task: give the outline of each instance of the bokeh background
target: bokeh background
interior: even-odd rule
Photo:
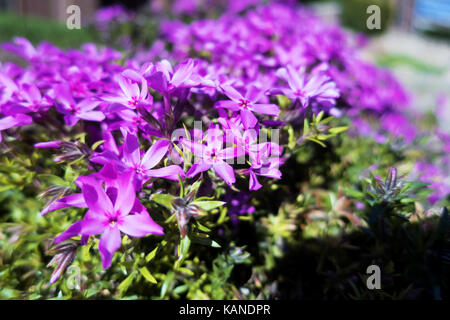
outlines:
[[[449,99],[450,85],[450,0],[305,0],[298,1],[312,8],[318,15],[331,22],[337,22],[349,29],[369,35],[370,39],[364,51],[365,57],[381,66],[390,68],[404,85],[414,95],[410,111],[433,112],[440,100]],[[23,36],[35,43],[46,40],[58,46],[68,48],[76,47],[86,42],[105,42],[98,35],[94,27],[96,12],[101,8],[119,4],[131,10],[155,9],[167,6],[168,0],[60,0],[0,0],[0,42],[9,41],[16,36]],[[82,28],[78,30],[68,30],[65,23],[68,16],[65,9],[72,4],[77,4],[81,9],[81,18]],[[381,8],[381,30],[367,30],[366,20],[369,15],[365,10],[374,3]],[[443,128],[450,128],[450,112],[443,112],[439,119]],[[201,3],[201,0],[177,0],[173,8],[185,8],[187,3]],[[17,58],[0,50],[0,61],[10,61]]]

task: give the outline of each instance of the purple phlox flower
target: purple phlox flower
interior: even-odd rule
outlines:
[[[12,98],[14,94],[18,94],[19,92],[19,88],[15,82],[7,75],[0,72],[0,106],[6,102],[11,101]]]
[[[69,86],[71,90],[73,97],[78,98],[85,98],[90,95],[93,91],[97,94],[101,94],[104,90],[104,83],[102,80],[104,73],[100,66],[94,67],[85,68],[81,68],[77,66],[72,66],[67,69],[63,76],[65,80]]]
[[[104,165],[111,163],[115,163],[120,170],[134,170],[136,179],[135,184],[137,189],[141,188],[142,184],[150,178],[163,178],[171,180],[178,181],[179,177],[184,178],[185,174],[181,167],[177,165],[169,165],[161,168],[153,169],[167,154],[171,147],[171,142],[166,139],[156,140],[150,148],[143,155],[141,151],[138,138],[136,134],[123,129],[122,132],[124,136],[125,140],[124,144],[117,151],[106,149],[99,153],[95,153],[90,159],[92,162]]]
[[[288,83],[289,88],[281,88],[281,92],[287,97],[294,101],[299,101],[302,107],[306,107],[313,101],[329,106],[334,106],[337,98],[339,98],[340,94],[335,84],[330,77],[324,74],[317,69],[308,76],[305,72],[304,68],[302,68],[298,71],[290,65],[285,68],[281,68],[277,71],[277,75]]]
[[[207,131],[205,140],[206,144],[198,143],[200,142],[184,139],[182,140],[182,144],[191,150],[196,157],[196,161],[186,174],[189,177],[193,177],[200,173],[213,168],[216,173],[220,177],[229,185],[235,184],[235,177],[233,167],[223,160],[231,159],[237,157],[242,156],[242,150],[234,147],[223,148],[224,136],[221,130],[217,127],[211,126]]]
[[[2,46],[3,49],[7,51],[11,52],[25,59],[30,61],[34,58],[38,56],[38,53],[36,49],[31,43],[28,39],[21,37],[15,37],[12,43],[4,43]]]
[[[253,112],[274,116],[278,116],[280,111],[279,107],[274,104],[257,104],[264,92],[254,85],[250,86],[244,97],[235,89],[231,86],[227,85],[220,85],[223,92],[232,100],[223,100],[216,102],[215,107],[228,109],[234,111],[239,111],[244,128],[253,128],[258,124],[258,120]]]
[[[127,78],[122,75],[117,75],[117,83],[119,84],[120,90],[117,94],[106,94],[101,97],[104,101],[111,103],[110,112],[114,111],[116,106],[120,110],[122,106],[131,109],[135,109],[138,105],[142,104],[146,105],[151,106],[153,102],[153,99],[151,95],[148,95],[148,88],[147,81],[143,77],[139,77],[139,80],[141,80],[141,87],[139,87],[138,83]]]
[[[44,111],[48,110],[53,104],[52,100],[47,96],[42,97],[40,90],[34,85],[25,83],[21,85],[20,98],[17,98],[15,102],[9,104],[4,110],[5,114],[9,114],[26,113]]]
[[[51,203],[47,206],[41,211],[41,215],[43,216],[50,212],[69,207],[83,208],[87,208],[87,205],[82,194],[80,193],[75,193],[77,194],[72,194],[59,199]]]
[[[406,116],[396,113],[387,113],[381,117],[380,122],[382,128],[390,133],[397,138],[404,138],[405,142],[409,143],[413,141],[417,134],[417,129]]]
[[[155,72],[155,68],[154,64],[150,62],[145,62],[139,69],[139,70],[130,69],[130,68],[123,71],[122,74],[125,77],[134,81],[138,83],[141,82],[142,84],[144,79],[150,75]]]
[[[4,130],[15,127],[27,125],[31,124],[33,121],[32,117],[29,116],[24,114],[16,114],[18,115],[8,116],[4,117],[0,119],[0,142],[2,141],[2,137],[1,132]]]
[[[54,149],[60,148],[61,144],[62,141],[58,140],[54,140],[54,141],[41,142],[34,144],[34,147],[42,149],[51,148],[56,148]]]
[[[181,167],[177,165],[171,165],[157,169],[153,169],[163,158],[168,152],[171,142],[167,140],[156,140],[153,144],[145,153],[142,157],[138,139],[136,135],[129,132],[125,132],[125,141],[123,151],[122,160],[125,165],[135,171],[137,178],[142,181],[145,181],[153,177],[163,178],[171,180],[178,181],[179,177],[184,178],[185,175]]]
[[[450,193],[450,178],[447,172],[449,168],[441,168],[435,164],[423,162],[418,162],[414,168],[413,174],[419,176],[420,181],[431,184],[427,187],[433,190],[433,193],[429,196],[428,201],[433,204],[441,200],[446,198]]]
[[[252,163],[257,163],[262,164],[262,160],[273,154],[278,156],[281,155],[282,147],[277,144],[273,142],[267,142],[267,135],[258,134],[258,131],[254,129],[241,130],[236,124],[231,121],[227,121],[227,129],[225,129],[227,142],[235,144],[238,149],[242,149],[244,151],[240,153],[248,154],[250,158]],[[262,141],[258,141],[258,135],[261,140]]]
[[[249,180],[249,190],[257,190],[262,187],[257,178],[257,175],[271,178],[276,179],[281,179],[282,174],[279,168],[283,162],[281,158],[276,157],[272,157],[268,158],[266,154],[265,156],[261,157],[252,163],[251,167],[244,172],[249,174],[250,179]],[[257,155],[259,156],[262,154],[260,153]]]
[[[105,116],[103,112],[94,110],[101,102],[92,98],[87,98],[78,102],[76,102],[67,84],[61,84],[55,87],[55,91],[56,99],[59,103],[56,104],[56,107],[59,112],[64,115],[64,118],[67,125],[72,126],[76,124],[80,119],[91,121],[101,121],[105,119]]]
[[[84,56],[81,57],[96,64],[102,64],[106,63],[110,61],[118,60],[122,58],[122,54],[118,51],[107,47],[99,49],[97,45],[93,43],[86,43],[81,46],[82,51],[77,51]]]
[[[121,172],[110,166],[108,170],[109,178],[103,188],[103,181],[97,179],[91,176],[79,177],[77,180],[88,208],[89,208],[83,220],[77,222],[73,224],[64,232],[54,239],[56,244],[78,234],[85,236],[101,234],[99,245],[99,250],[101,254],[103,268],[107,269],[111,264],[114,252],[120,248],[121,244],[121,232],[133,237],[143,237],[149,234],[163,235],[163,231],[162,227],[155,223],[147,213],[140,213],[130,214],[135,206],[135,202],[136,198],[134,186],[132,182],[134,172],[130,171],[126,172]]]
[[[99,9],[95,14],[95,18],[96,24],[101,30],[105,29],[109,23],[113,20],[121,23],[134,19],[134,13],[128,10],[120,4],[115,4],[117,5],[113,5]]]
[[[201,79],[197,73],[197,62],[192,59],[188,59],[177,65],[174,71],[169,61],[163,60],[155,64],[155,73],[148,77],[148,80],[150,87],[162,94],[173,94],[176,89],[189,88],[199,85]]]

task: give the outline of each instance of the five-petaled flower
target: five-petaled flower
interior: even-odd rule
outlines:
[[[136,198],[136,191],[132,182],[134,173],[133,171],[121,172],[110,165],[106,165],[103,171],[107,178],[103,181],[94,176],[86,176],[77,178],[77,183],[80,187],[88,210],[83,220],[76,222],[60,235],[56,237],[54,242],[58,243],[79,234],[86,236],[101,234],[99,245],[99,250],[101,254],[103,268],[108,268],[111,264],[114,252],[120,248],[121,244],[121,232],[133,237],[141,237],[151,234],[162,235],[163,231],[162,227],[155,223],[145,210],[142,212],[142,206]]]
[[[278,116],[280,111],[279,107],[274,104],[263,104],[257,103],[261,98],[264,92],[254,85],[251,85],[244,96],[243,96],[235,89],[231,86],[225,84],[221,86],[223,92],[232,100],[220,100],[215,105],[216,108],[223,108],[240,112],[242,122],[245,128],[253,128],[258,124],[258,120],[253,112],[274,116]]]

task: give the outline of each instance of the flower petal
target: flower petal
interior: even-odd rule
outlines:
[[[135,214],[133,215],[129,215],[124,217],[119,221],[118,226],[121,231],[126,234],[130,236],[137,237],[142,237],[151,234],[164,235],[163,228],[154,222],[148,214]]]
[[[245,128],[246,129],[250,128],[254,128],[258,122],[258,120],[251,111],[243,109],[241,109],[240,113],[242,122]]]
[[[101,254],[102,260],[102,265],[105,270],[110,267],[114,253],[118,249],[120,248],[121,244],[121,235],[119,229],[116,227],[108,227],[104,232],[101,237],[99,243],[99,250]]]
[[[259,182],[255,173],[251,170],[250,169],[249,176],[250,174],[249,185],[249,190],[251,190],[255,191],[261,188],[262,186]]]
[[[97,180],[90,176],[83,176],[76,179],[81,189],[88,208],[98,214],[111,213],[113,212],[113,206],[111,201],[104,190],[102,186],[102,181]]]
[[[252,111],[253,111],[257,113],[266,114],[273,116],[278,116],[280,112],[280,107],[274,104],[255,104],[251,106]]]
[[[171,165],[169,166],[157,169],[148,170],[146,173],[147,176],[152,177],[156,177],[169,179],[171,180],[178,181],[179,179],[178,175],[182,178],[184,178],[185,174],[181,167],[177,165]]]
[[[116,187],[118,191],[116,200],[114,205],[114,209],[117,213],[118,210],[122,216],[128,214],[133,206],[136,196],[136,192],[133,181],[134,175],[134,171],[129,171],[124,173],[119,174],[118,178],[116,182]]]
[[[186,174],[187,177],[193,177],[202,172],[206,171],[210,169],[212,165],[202,160],[198,162],[193,164],[193,165],[188,171]]]
[[[136,134],[131,133],[124,130],[125,134],[125,140],[123,152],[123,156],[128,165],[136,165],[140,163],[140,153],[139,142],[137,137]]]
[[[242,95],[235,89],[232,86],[223,84],[225,85],[221,85],[221,87],[225,94],[226,95],[231,99],[237,102],[238,102],[242,99],[244,99]]]
[[[29,115],[19,114],[15,116],[8,116],[1,119],[0,120],[0,130],[3,130],[18,126],[30,124],[32,123],[32,119]]]
[[[41,215],[43,216],[50,212],[64,208],[69,207],[85,208],[88,206],[87,205],[82,194],[80,193],[76,193],[78,194],[73,194],[62,198],[52,203],[41,211]]]
[[[213,164],[213,167],[216,172],[228,185],[232,185],[235,181],[235,177],[233,168],[227,163],[223,161],[216,163]]]
[[[82,224],[82,220],[80,221],[78,221],[73,224],[65,231],[59,235],[54,239],[54,243],[58,243],[66,240],[72,237],[79,235],[81,231]]]
[[[170,145],[170,142],[167,140],[158,140],[153,143],[153,144],[145,154],[142,159],[142,164],[146,169],[150,169],[160,162],[167,152]]]
[[[221,101],[217,101],[214,106],[216,108],[223,108],[235,111],[239,110],[239,104],[232,100],[219,100]]]
[[[105,119],[105,115],[100,111],[87,111],[89,112],[84,112],[79,114],[78,116],[82,119],[89,121],[97,121],[99,122],[104,120]]]
[[[86,217],[80,222],[82,222],[80,232],[83,235],[94,235],[103,233],[106,228],[107,228],[109,224],[109,219],[105,216],[100,216],[90,213],[92,214],[86,214]]]

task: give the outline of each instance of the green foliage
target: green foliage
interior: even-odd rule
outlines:
[[[65,48],[78,47],[82,44],[88,42],[93,42],[95,39],[93,32],[90,28],[85,28],[69,30],[64,24],[37,17],[24,17],[13,13],[3,12],[0,15],[0,42],[11,41],[13,37],[21,36],[29,39],[32,43],[36,44],[42,41],[47,41],[59,47]]]
[[[98,240],[89,239],[87,245],[70,248],[75,253],[73,263],[64,248],[52,245],[52,239],[85,214],[83,209],[67,208],[41,217],[39,213],[45,206],[65,194],[79,192],[74,182],[77,176],[89,174],[85,159],[96,146],[89,144],[84,135],[68,134],[66,149],[57,151],[56,158],[50,150],[32,149],[33,142],[21,137],[8,137],[0,153],[0,299],[49,299],[267,299],[271,298],[364,299],[412,299],[419,298],[442,299],[448,297],[448,237],[449,223],[448,212],[435,208],[424,209],[424,201],[429,191],[424,184],[407,181],[405,176],[411,169],[416,155],[389,144],[377,144],[372,140],[346,134],[347,120],[326,118],[319,114],[303,122],[303,129],[298,136],[281,135],[282,143],[295,142],[294,152],[281,168],[283,175],[281,180],[265,180],[261,189],[253,193],[249,205],[256,207],[253,215],[234,217],[229,214],[230,207],[223,196],[228,186],[211,174],[198,181],[182,180],[177,186],[156,180],[152,188],[145,188],[140,198],[155,222],[164,227],[165,235],[134,239],[124,236],[121,249],[115,253],[112,265],[108,270],[103,270],[98,252]],[[382,290],[368,290],[365,283],[367,266],[378,264],[382,271]],[[53,284],[48,284],[53,272],[58,272],[62,257],[68,257],[65,273]],[[80,271],[80,287],[74,289],[69,285],[75,269]],[[39,128],[34,130],[35,141],[46,141]],[[237,180],[236,189],[247,190],[246,180]],[[204,184],[216,184],[215,192],[205,191]]]

